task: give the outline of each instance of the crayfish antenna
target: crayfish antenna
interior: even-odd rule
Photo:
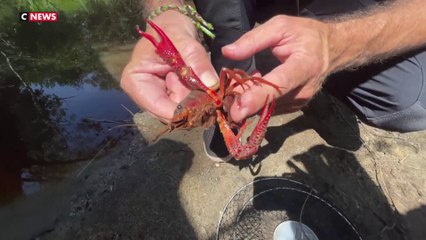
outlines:
[[[145,32],[140,29],[139,25],[136,25],[136,30],[140,35],[140,36],[144,37],[150,41],[156,48],[158,48],[158,44],[156,40],[155,40],[153,36]]]
[[[159,140],[162,135],[163,137],[163,135],[171,132],[170,128],[167,126],[164,127],[164,128],[160,130],[160,131],[157,135],[152,138],[148,140],[147,139],[148,143],[149,144],[153,144],[157,142]]]

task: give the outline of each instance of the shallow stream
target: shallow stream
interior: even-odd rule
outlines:
[[[57,3],[49,0],[31,1],[8,1],[0,11],[0,194],[0,205],[6,205],[21,196],[29,195],[42,189],[45,183],[66,178],[84,162],[93,158],[99,151],[112,148],[118,144],[122,144],[131,133],[132,113],[139,110],[119,87],[119,80],[121,72],[129,57],[137,36],[134,31],[134,26],[140,22],[140,8],[138,2],[106,0],[97,1],[86,0],[78,1],[64,0]],[[55,11],[59,13],[58,22],[44,23],[20,22],[18,12]]]

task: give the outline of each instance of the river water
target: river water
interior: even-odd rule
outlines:
[[[119,89],[119,79],[122,70],[128,60],[133,44],[138,40],[133,28],[140,20],[139,4],[131,1],[65,1],[59,5],[49,1],[40,1],[38,5],[31,1],[26,4],[16,4],[12,1],[0,10],[0,188],[0,206],[9,204],[16,198],[40,191],[45,183],[66,178],[80,164],[91,159],[101,150],[110,149],[118,144],[122,144],[132,132],[132,112],[139,111],[136,105]],[[20,22],[18,13],[24,11],[47,11],[53,10],[59,13],[58,22],[42,23]]]

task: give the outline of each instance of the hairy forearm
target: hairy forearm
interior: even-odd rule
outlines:
[[[329,24],[331,29],[329,38],[330,50],[330,73],[345,68],[357,67],[371,62],[388,58],[426,45],[426,5],[423,0],[397,0],[387,5],[374,7],[366,12],[361,12],[346,16],[342,18],[333,20]]]

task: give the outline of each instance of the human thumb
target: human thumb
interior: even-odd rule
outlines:
[[[206,86],[212,89],[217,89],[219,86],[219,78],[212,65],[209,57],[203,47],[197,42],[196,46],[193,45],[188,51],[182,54],[185,62],[188,66],[192,68],[195,73],[201,80]]]

